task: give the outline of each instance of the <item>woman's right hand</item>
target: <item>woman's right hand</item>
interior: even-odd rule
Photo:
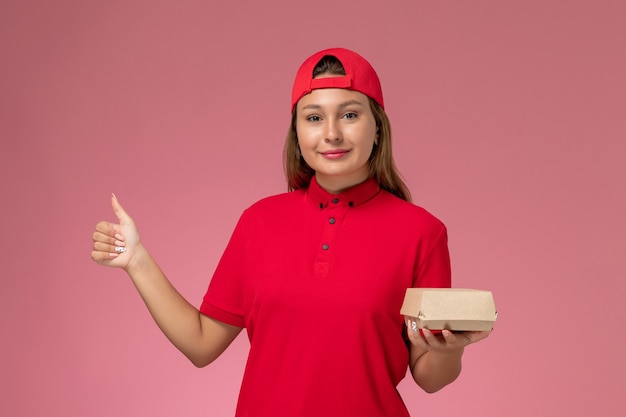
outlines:
[[[102,265],[113,267],[117,267],[127,270],[132,263],[132,261],[139,251],[143,250],[138,231],[133,220],[126,212],[120,204],[115,195],[111,195],[111,202],[112,208],[119,222],[118,224],[104,221],[98,223],[92,236],[93,244],[93,249],[90,255],[94,261]],[[116,248],[123,248],[124,252],[119,252]]]

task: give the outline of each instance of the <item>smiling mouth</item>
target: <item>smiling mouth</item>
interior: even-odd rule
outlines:
[[[346,150],[332,150],[330,151],[322,152],[321,154],[326,158],[333,159],[340,158],[345,155],[350,151]]]

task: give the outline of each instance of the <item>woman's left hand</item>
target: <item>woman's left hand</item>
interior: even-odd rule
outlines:
[[[417,320],[412,317],[405,317],[407,326],[407,333],[411,344],[409,364],[412,376],[418,385],[427,392],[431,393],[439,390],[454,381],[461,372],[461,362],[465,347],[473,343],[483,340],[488,337],[491,331],[456,331],[444,330],[434,333],[430,330],[416,328]]]
[[[442,330],[440,334],[433,334],[433,332],[427,329],[418,329],[414,330],[412,325],[414,321],[411,317],[407,317],[407,334],[412,345],[419,347],[426,351],[449,352],[461,350],[467,345],[481,341],[488,337],[491,331],[461,331],[455,332],[448,330]]]

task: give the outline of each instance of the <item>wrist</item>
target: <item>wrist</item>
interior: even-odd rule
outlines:
[[[131,278],[141,273],[142,270],[144,270],[151,260],[151,256],[143,244],[139,243],[133,249],[132,256],[126,266],[123,268],[125,271]]]
[[[464,347],[460,347],[456,348],[447,348],[444,350],[429,350],[428,353],[433,359],[445,360],[446,361],[459,360],[462,358],[464,351]]]

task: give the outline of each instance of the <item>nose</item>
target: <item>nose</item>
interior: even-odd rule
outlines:
[[[328,119],[325,124],[325,141],[329,143],[332,142],[339,142],[343,140],[340,128],[337,121],[333,119]]]

